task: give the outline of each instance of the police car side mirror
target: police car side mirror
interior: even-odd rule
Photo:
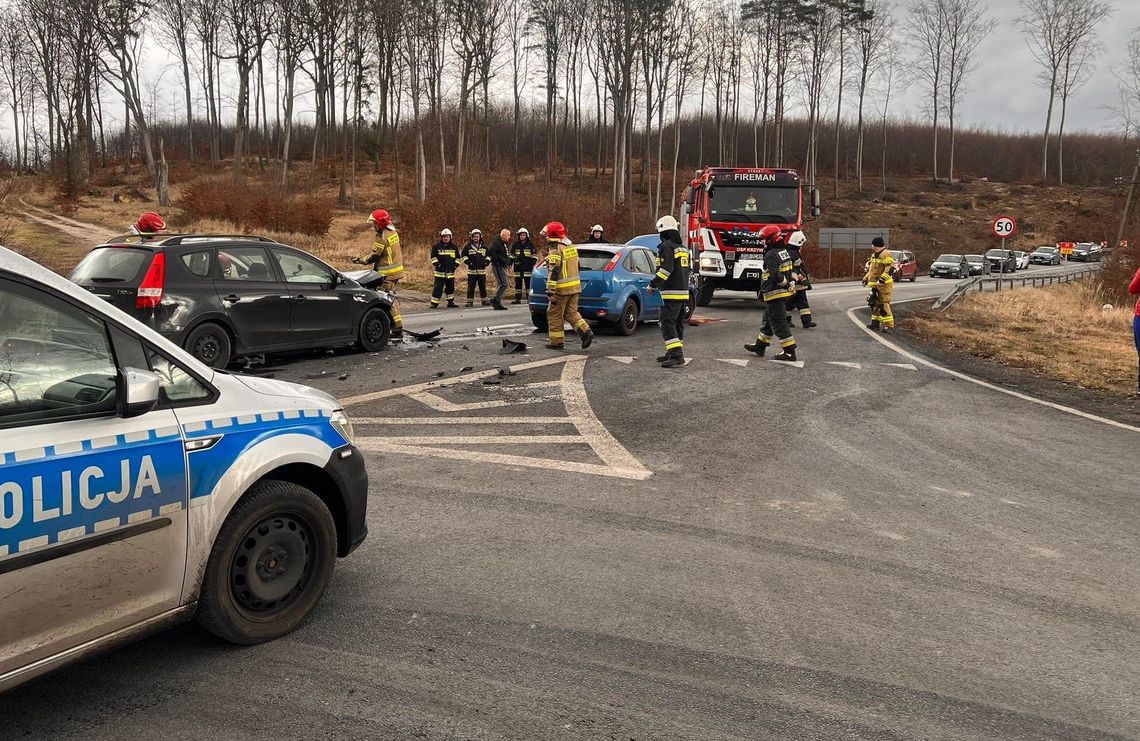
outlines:
[[[117,416],[124,419],[140,416],[154,409],[160,399],[160,382],[158,376],[152,372],[133,368],[122,368],[119,373],[118,386]]]

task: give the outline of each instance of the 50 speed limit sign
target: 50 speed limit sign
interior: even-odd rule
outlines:
[[[1017,226],[1016,222],[1013,218],[1006,216],[999,216],[992,222],[992,230],[995,236],[1002,239],[1009,238],[1015,235],[1017,230]]]

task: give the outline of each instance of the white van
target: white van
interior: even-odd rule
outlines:
[[[213,371],[147,327],[84,290],[19,255],[0,247],[0,690],[196,614],[203,626],[226,640],[248,644],[274,639],[291,631],[311,613],[330,580],[336,558],[348,555],[366,536],[367,475],[349,420],[335,398],[310,387]]]

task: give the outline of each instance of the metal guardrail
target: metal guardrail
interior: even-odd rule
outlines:
[[[933,309],[944,310],[964,295],[974,290],[979,293],[984,292],[990,285],[995,292],[1005,289],[1012,290],[1016,287],[1044,287],[1050,285],[1066,283],[1085,278],[1099,272],[1100,266],[1096,265],[1069,272],[1042,274],[987,276],[974,276],[959,282],[934,302]]]

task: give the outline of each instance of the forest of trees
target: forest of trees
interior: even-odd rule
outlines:
[[[0,97],[10,114],[7,162],[18,171],[50,169],[62,177],[73,194],[87,191],[93,168],[138,157],[166,203],[170,158],[229,167],[239,179],[249,167],[274,168],[286,188],[296,161],[332,163],[339,175],[341,203],[353,203],[357,171],[393,166],[413,172],[411,198],[422,202],[430,183],[493,171],[517,181],[524,169],[541,168],[539,179],[562,175],[605,177],[612,206],[626,202],[635,188],[648,196],[652,214],[677,191],[677,171],[697,163],[796,166],[810,183],[867,179],[905,172],[952,180],[961,174],[964,141],[975,174],[1004,149],[976,150],[993,133],[959,130],[958,114],[977,64],[976,52],[990,25],[981,0],[915,0],[897,8],[881,0],[653,0],[18,0],[0,13]],[[1080,137],[1082,148],[1062,149],[1067,106],[1074,91],[1093,70],[1098,50],[1097,29],[1113,10],[1100,0],[1021,0],[1023,35],[1040,66],[1045,132],[1038,154],[1041,178],[1061,179],[1071,170],[1084,182],[1117,176],[1140,110],[1140,40],[1132,43],[1129,65],[1119,70],[1121,135]],[[176,86],[185,108],[179,119],[158,111],[154,58],[169,58],[180,74],[162,81],[164,102]],[[920,119],[908,120],[891,110],[902,89],[916,85],[927,102]],[[1026,137],[997,137],[1022,157]]]

